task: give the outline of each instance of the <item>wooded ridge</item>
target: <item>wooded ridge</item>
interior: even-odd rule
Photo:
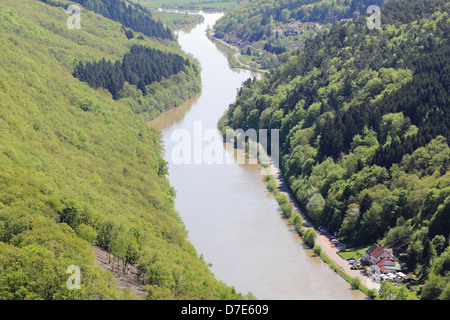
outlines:
[[[349,246],[369,245],[374,242],[380,242],[394,249],[395,254],[406,253],[408,258],[403,264],[426,285],[420,297],[424,299],[450,299],[450,249],[449,245],[450,223],[450,128],[450,45],[449,2],[441,0],[432,1],[420,0],[407,1],[399,0],[386,3],[381,7],[382,25],[380,30],[367,28],[367,14],[347,24],[336,24],[307,43],[304,49],[294,53],[281,67],[260,81],[250,79],[244,83],[235,102],[230,107],[221,121],[221,129],[279,129],[282,156],[281,169],[284,177],[297,201],[314,224],[325,226]]]

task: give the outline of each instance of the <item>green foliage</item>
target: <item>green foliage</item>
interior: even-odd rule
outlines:
[[[367,296],[371,299],[374,299],[377,295],[377,290],[375,289],[371,289],[367,290],[367,294],[366,292]]]
[[[119,99],[119,92],[123,89],[125,82],[135,86],[146,96],[148,86],[155,82],[159,82],[164,78],[169,78],[173,75],[186,70],[190,64],[189,60],[182,57],[176,54],[167,53],[140,45],[133,45],[129,53],[125,54],[121,62],[117,61],[113,63],[104,59],[94,63],[84,63],[82,62],[75,67],[74,76],[84,82],[86,82],[95,89],[100,88],[107,89],[112,95],[114,99]],[[134,38],[127,35],[128,39]]]
[[[68,14],[61,7],[54,7],[36,0],[22,0],[19,11],[16,0],[6,0],[1,2],[0,19],[0,45],[2,49],[0,72],[0,80],[0,256],[0,299],[130,299],[130,293],[118,291],[114,276],[97,265],[92,247],[95,244],[139,268],[142,278],[150,281],[154,287],[149,292],[152,298],[191,299],[238,299],[243,297],[216,279],[204,261],[199,258],[194,247],[186,238],[187,233],[174,206],[174,191],[167,178],[167,166],[163,158],[160,133],[147,126],[142,116],[136,114],[129,105],[139,104],[139,97],[114,100],[109,92],[103,89],[95,90],[71,76],[73,69],[80,61],[119,60],[129,51],[132,44],[138,43],[144,46],[184,56],[180,50],[162,40],[138,39],[127,39],[120,24],[104,18],[88,10],[83,10],[82,30],[69,30],[66,25]],[[66,283],[68,278],[67,269],[72,264],[81,268],[81,290],[68,290]],[[193,68],[184,75],[175,74],[166,90],[171,90],[189,80],[197,72]],[[154,89],[164,85],[165,81],[148,86]],[[158,92],[147,95],[160,102]],[[186,77],[182,81],[175,77]]]
[[[398,287],[397,287],[392,283],[388,281],[383,281],[381,284],[380,293],[380,297],[384,299],[385,300],[418,300],[417,296],[412,292],[411,292],[407,289],[405,285],[400,285],[399,289]]]
[[[356,276],[351,279],[350,284],[353,290],[354,289],[359,289],[359,288],[361,284],[361,278],[360,278]]]
[[[234,9],[228,13],[217,22],[215,28],[217,37],[221,38],[225,35],[232,35],[251,42],[258,41],[271,34],[273,29],[278,26],[292,22],[309,22],[330,23],[338,21],[343,18],[352,18],[355,12],[364,13],[369,5],[380,5],[384,2],[379,0],[365,1],[357,1],[353,0],[347,1],[322,0],[318,1],[288,0],[260,0],[254,1],[244,0]]]
[[[322,250],[321,246],[317,245],[314,245],[313,252],[318,256],[320,256]]]
[[[91,244],[94,245],[96,244],[96,240],[98,235],[94,228],[92,226],[88,225],[86,225],[82,223],[82,224],[79,225],[76,231],[77,235],[81,238],[85,240]]]
[[[126,3],[120,0],[75,0],[73,1],[80,4],[85,8],[100,14],[105,17],[121,23],[126,27],[131,28],[136,31],[151,37],[157,37],[165,39],[173,40],[173,36],[170,29],[167,28],[159,21],[154,20],[150,11],[137,3],[131,3],[133,2]],[[127,37],[132,34],[128,34],[126,38],[130,39],[133,37]]]
[[[296,231],[300,234],[302,234],[303,230],[303,219],[301,215],[297,213],[298,214],[293,215],[289,220],[292,225],[293,225]]]
[[[205,18],[199,14],[195,14],[191,12],[181,12],[159,11],[155,11],[151,13],[155,19],[158,18],[166,24],[173,30],[179,29],[195,25],[202,22]],[[141,2],[142,5],[146,5],[146,3]]]
[[[303,233],[302,238],[303,240],[310,248],[314,248],[316,237],[317,239],[317,234],[314,230],[313,228],[309,228]]]
[[[278,70],[272,72],[259,81],[247,81],[238,92],[237,98],[225,114],[223,125],[242,129],[259,114],[258,129],[267,129],[276,124],[280,131],[281,170],[296,201],[305,209],[305,213],[313,224],[326,226],[331,232],[338,232],[343,241],[355,247],[381,241],[393,248],[395,254],[408,253],[406,266],[424,281],[432,274],[432,266],[448,247],[450,230],[449,202],[450,170],[450,149],[448,143],[450,136],[449,91],[450,45],[448,31],[450,8],[447,1],[400,0],[382,4],[383,19],[381,30],[369,30],[364,16],[352,23],[331,26],[328,32],[320,33],[305,45],[304,49],[291,55]],[[262,6],[246,12],[237,9],[218,23],[218,30],[244,32],[239,25],[244,20],[249,37],[252,23],[266,11],[271,11],[272,1],[264,8],[260,1],[242,3],[242,8]],[[384,297],[404,299],[406,293],[402,289],[393,293],[386,293]],[[293,9],[281,8],[287,1],[281,1],[277,8],[290,10],[289,20],[293,17]],[[240,117],[228,122],[239,105]],[[440,294],[448,293],[447,289],[440,287]]]

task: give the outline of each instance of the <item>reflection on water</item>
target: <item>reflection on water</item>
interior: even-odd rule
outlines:
[[[192,98],[188,100],[178,107],[161,114],[157,118],[152,120],[148,122],[149,126],[155,129],[160,130],[172,126],[179,124],[184,118],[186,114],[198,100],[202,93],[199,93]]]
[[[149,124],[161,131],[166,151],[165,158],[169,162],[170,182],[177,191],[175,206],[180,213],[189,233],[189,239],[195,246],[199,254],[203,254],[206,261],[213,264],[212,269],[217,278],[234,287],[239,292],[246,293],[250,291],[259,299],[361,299],[365,297],[361,292],[351,290],[347,283],[309,250],[303,247],[302,241],[282,217],[277,203],[272,194],[267,191],[258,165],[236,164],[238,157],[242,156],[242,151],[224,152],[225,162],[235,164],[209,165],[178,165],[171,161],[171,152],[177,143],[172,138],[172,133],[180,128],[193,132],[195,122],[201,121],[204,130],[216,129],[218,120],[235,99],[237,90],[245,80],[256,75],[246,70],[233,70],[229,68],[227,59],[206,36],[205,31],[208,25],[212,26],[221,15],[208,13],[203,23],[188,33],[179,32],[179,41],[183,49],[198,59],[202,68],[202,93],[180,108],[167,112],[156,119]]]

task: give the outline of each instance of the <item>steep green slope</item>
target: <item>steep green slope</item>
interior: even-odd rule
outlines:
[[[348,245],[369,245],[378,240],[393,248],[395,254],[408,253],[405,265],[423,281],[430,279],[430,293],[424,293],[423,298],[450,299],[449,237],[450,229],[450,160],[449,140],[450,136],[450,43],[449,4],[445,1],[393,1],[382,6],[382,29],[370,31],[363,16],[358,22],[334,26],[329,31],[308,42],[304,50],[293,56],[277,71],[259,81],[247,81],[222,120],[224,130],[228,128],[280,129],[281,167],[283,175],[296,199],[315,226],[322,225],[339,234],[340,239]]]
[[[145,75],[142,75],[142,71],[148,68],[149,63],[158,65],[167,60],[165,56],[183,56],[177,43],[160,37],[151,36],[152,50],[156,50],[159,56],[155,62],[148,63],[145,59],[138,59],[133,68],[141,72],[129,72],[125,79],[109,68],[103,68],[109,64],[122,64],[122,60],[130,54],[129,49],[144,44],[148,39],[138,32],[135,36],[133,29],[128,29],[123,26],[119,29],[123,35],[117,43],[114,39],[108,39],[103,43],[99,43],[98,38],[89,38],[90,35],[100,36],[104,26],[99,30],[94,30],[98,27],[90,25],[83,20],[81,30],[88,32],[85,35],[93,47],[102,46],[111,48],[120,43],[121,46],[114,57],[110,55],[110,50],[103,50],[105,54],[97,56],[90,56],[81,58],[77,56],[72,67],[76,76],[76,69],[81,65],[89,64],[97,66],[102,65],[100,69],[90,70],[91,74],[86,77],[96,81],[87,81],[95,88],[101,87],[109,90],[115,99],[119,98],[128,104],[133,111],[143,115],[146,120],[150,120],[162,112],[178,106],[201,90],[200,71],[197,65],[188,57],[182,57],[189,60],[186,67],[180,72],[170,73],[165,72],[166,77],[162,76],[159,82],[145,81]],[[128,13],[126,11],[117,16],[108,12],[119,7],[121,2],[114,1],[115,6],[105,8],[101,6],[104,0],[99,0],[95,2],[87,2],[88,7],[94,7],[105,16],[113,15],[116,21],[129,21],[126,25],[139,25],[138,30],[144,26],[151,27],[155,22],[152,16],[135,8]],[[62,9],[69,7],[64,0],[37,0]],[[53,24],[48,26],[51,30],[65,37],[68,29],[62,24],[57,25]],[[81,19],[90,12],[81,7]],[[141,13],[138,18],[134,17],[135,12]],[[115,23],[116,32],[119,25]],[[70,40],[79,41],[75,37]],[[150,22],[145,22],[147,17]],[[126,52],[122,53],[126,47]]]
[[[118,299],[126,297],[116,289],[113,277],[96,265],[91,245],[95,244],[109,251],[117,257],[138,267],[147,285],[152,299],[214,299],[239,297],[231,288],[217,281],[186,238],[186,232],[178,213],[173,209],[175,192],[168,182],[166,164],[161,155],[162,149],[159,134],[147,126],[142,117],[135,114],[128,103],[136,103],[133,98],[115,100],[105,89],[94,90],[71,75],[77,62],[104,59],[119,60],[136,43],[169,52],[180,53],[178,49],[153,40],[127,39],[119,24],[83,9],[81,30],[70,30],[65,26],[68,15],[64,9],[50,6],[35,0],[5,0],[0,3],[0,184],[0,299]],[[65,284],[69,276],[66,272],[70,264],[81,268],[81,289],[69,290]]]
[[[124,0],[74,0],[73,2],[80,4],[86,9],[93,11],[109,19],[119,22],[126,27],[138,32],[140,32],[147,36],[165,39],[173,40],[173,36],[171,30],[165,26],[161,21],[154,19],[152,14],[148,9],[141,6],[140,4]],[[52,5],[67,8],[71,3],[64,0],[39,0]]]

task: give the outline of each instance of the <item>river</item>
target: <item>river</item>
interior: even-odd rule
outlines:
[[[180,146],[179,134],[188,132],[193,137],[208,130],[216,137],[209,137],[218,141],[222,138],[217,131],[217,122],[231,103],[235,100],[237,90],[246,79],[256,76],[249,71],[230,69],[226,56],[206,35],[207,26],[213,26],[216,20],[221,17],[222,13],[203,13],[205,21],[189,31],[178,31],[179,42],[184,51],[192,55],[200,62],[202,70],[202,92],[179,108],[166,112],[149,124],[161,131],[165,148],[165,158],[169,163],[169,180],[177,192],[175,207],[180,213],[187,230],[189,239],[208,263],[212,263],[211,269],[217,278],[244,294],[251,292],[259,299],[286,300],[350,300],[361,299],[365,297],[359,290],[351,290],[349,284],[304,246],[300,238],[281,216],[279,207],[273,195],[267,191],[258,165],[250,164],[241,164],[232,160],[237,157],[231,152],[224,151],[224,164],[208,164],[192,157],[192,164],[180,162],[175,151]],[[205,142],[203,148],[209,143]]]

